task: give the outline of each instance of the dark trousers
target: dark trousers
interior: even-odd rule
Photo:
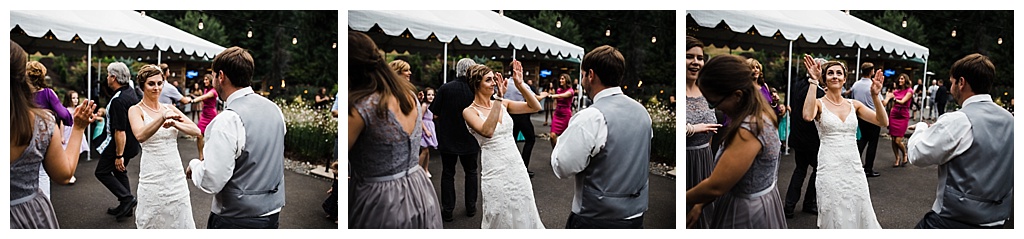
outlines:
[[[864,120],[858,118],[858,124],[861,131],[861,139],[857,141],[858,149],[858,153],[864,153],[866,147],[867,151],[864,157],[864,162],[863,167],[865,172],[874,172],[873,168],[879,137],[880,127]]]
[[[632,219],[627,220],[605,219],[597,219],[581,216],[571,212],[566,224],[566,229],[642,229],[644,216],[642,216]]]
[[[461,162],[465,175],[465,203],[467,208],[475,208],[479,187],[479,175],[477,161],[478,153],[468,154],[452,154],[441,152],[443,167],[441,182],[441,191],[442,211],[447,212],[453,211],[455,204],[455,189],[454,180],[456,163]]]
[[[1000,229],[1005,227],[1003,225],[995,226],[986,226],[972,225],[964,223],[951,219],[942,217],[933,211],[929,211],[919,223],[915,227],[915,229]]]
[[[785,203],[785,207],[789,209],[795,208],[797,202],[800,201],[802,186],[807,174],[807,169],[809,165],[812,171],[807,185],[807,189],[804,195],[803,210],[817,209],[816,196],[816,189],[815,185],[816,177],[817,158],[818,148],[810,149],[805,149],[801,148],[794,148],[795,154],[795,161],[796,165],[786,194]],[[807,147],[813,146],[809,144]]]
[[[948,100],[939,100],[936,102],[938,115],[940,116],[945,113],[946,104]]]
[[[235,218],[223,217],[211,212],[208,221],[208,229],[277,229],[279,226],[279,217],[280,213],[275,213],[271,215],[263,217],[241,218]]]
[[[516,138],[519,133],[522,133],[525,139],[524,145],[521,154],[525,165],[528,170],[532,153],[532,152],[536,139],[535,131],[530,117],[531,114],[512,114],[511,117],[513,120],[514,125],[512,134],[514,139]]]
[[[114,155],[101,155],[95,173],[97,179],[119,200],[117,201],[126,202],[131,201],[134,197],[131,192],[130,184],[127,172],[127,167],[131,159],[129,157],[125,157],[123,163],[126,168],[124,172],[116,170]]]

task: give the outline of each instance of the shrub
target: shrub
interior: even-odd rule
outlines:
[[[655,102],[649,103],[644,105],[652,119],[653,136],[651,146],[651,162],[663,163],[668,165],[675,166],[676,158],[676,116],[674,111],[667,105]]]
[[[316,164],[325,164],[337,159],[338,119],[331,117],[329,110],[316,110],[312,109],[309,103],[302,101],[295,101],[288,103],[280,99],[275,101],[279,106],[284,114],[287,131],[285,138],[285,147],[286,153],[291,159]]]

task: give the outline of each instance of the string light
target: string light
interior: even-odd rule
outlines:
[[[610,26],[607,27],[609,28],[606,28],[605,36],[608,37],[610,37],[611,32],[610,31]]]
[[[1002,36],[1000,34],[997,40],[997,44],[1001,45],[1003,42]]]
[[[652,44],[656,43],[657,39],[656,40],[656,36],[652,35],[651,42]]]
[[[954,26],[954,27],[951,34],[952,37],[955,38],[957,34],[956,30],[956,26]]]
[[[332,49],[336,49],[337,48],[337,44],[338,43],[334,42],[332,44]]]
[[[247,32],[247,36],[248,38],[252,38],[253,34],[252,26],[251,28],[250,26]]]
[[[904,16],[902,22],[902,27],[905,28],[906,28],[908,24],[907,22],[907,18],[908,17]]]
[[[561,28],[562,24],[561,19],[560,21],[560,17],[557,17],[556,24],[556,28]]]
[[[292,44],[295,45],[297,44],[297,37],[294,33],[293,35]]]
[[[203,30],[204,28],[204,24],[203,19],[200,19],[198,25],[198,29]]]

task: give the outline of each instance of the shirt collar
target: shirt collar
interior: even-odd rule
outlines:
[[[229,96],[225,102],[225,107],[231,104],[234,100],[242,97],[246,95],[254,92],[251,87],[245,87],[243,88],[238,90],[233,93]]]
[[[623,93],[620,87],[612,87],[611,88],[607,88],[603,90],[596,94],[592,102],[596,102],[601,99],[607,97]]]
[[[977,94],[975,95],[970,97],[964,101],[963,105],[965,106],[971,103],[978,102],[984,102],[986,101],[991,102],[992,100],[990,95],[988,94]]]

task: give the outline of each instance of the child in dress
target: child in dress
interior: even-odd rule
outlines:
[[[423,139],[421,142],[421,150],[419,158],[419,163],[420,165],[426,173],[428,177],[432,177],[428,170],[429,162],[429,151],[431,147],[436,149],[438,144],[433,120],[434,116],[429,107],[435,96],[435,89],[428,87],[419,93],[423,94],[423,99],[421,102],[421,109],[423,133]]]

